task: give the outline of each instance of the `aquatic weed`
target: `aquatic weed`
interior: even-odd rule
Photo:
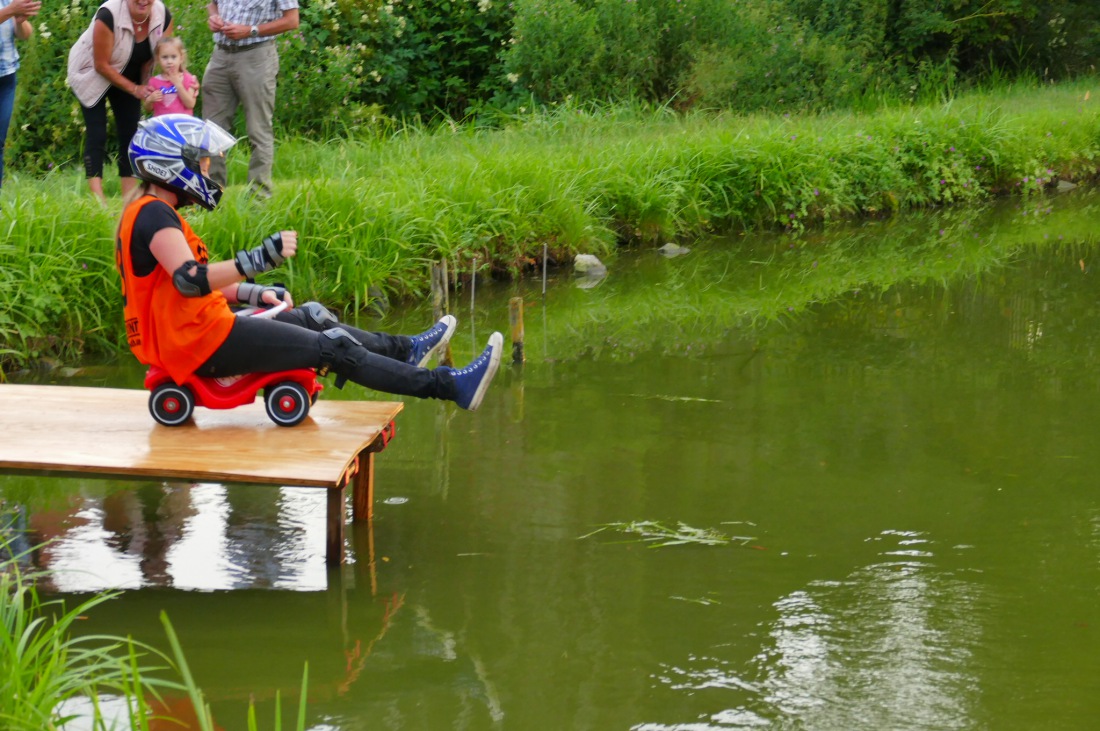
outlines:
[[[638,542],[645,543],[652,548],[667,547],[681,545],[704,545],[708,546],[745,545],[756,539],[749,536],[730,536],[712,528],[695,528],[678,520],[674,528],[657,521],[632,521],[630,522],[616,522],[605,524],[593,531],[578,538],[580,540],[591,537],[605,531],[613,531],[638,537],[620,542]]]

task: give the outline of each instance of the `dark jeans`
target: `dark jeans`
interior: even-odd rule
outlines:
[[[118,148],[118,172],[120,177],[133,177],[128,155],[128,147],[135,133],[142,114],[141,102],[130,94],[112,85],[104,97],[94,107],[81,107],[86,128],[83,159],[86,178],[102,178],[108,130],[107,107],[109,102],[114,115]]]
[[[365,387],[381,392],[425,398],[453,399],[454,381],[449,368],[439,368],[432,370],[411,365],[406,362],[411,346],[409,337],[364,331],[350,326],[334,323],[319,326],[300,307],[280,313],[273,319],[238,316],[227,339],[195,373],[204,377],[224,377],[255,372],[269,372],[302,368],[318,368],[325,364],[322,352],[332,344],[322,331],[336,326],[346,331],[363,345],[349,351],[350,360],[332,367],[333,372]]]
[[[8,75],[0,77],[0,186],[2,186],[4,171],[4,148],[13,111],[16,88],[16,72]]]

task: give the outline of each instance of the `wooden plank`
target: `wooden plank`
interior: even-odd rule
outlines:
[[[171,428],[155,423],[148,411],[147,390],[41,385],[0,384],[0,469],[71,473],[331,488],[343,494],[342,478],[358,455],[371,444],[404,407],[401,402],[318,400],[305,422],[291,428],[275,426],[268,418],[261,400],[235,409],[218,411],[196,408],[193,423]]]

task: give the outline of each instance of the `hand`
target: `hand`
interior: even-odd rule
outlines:
[[[265,285],[248,282],[239,283],[236,290],[236,298],[239,303],[249,305],[253,307],[270,307],[275,306],[285,301],[288,307],[293,307],[293,300],[286,288],[280,285]]]
[[[269,306],[273,306],[277,305],[282,301],[286,301],[288,309],[293,307],[293,299],[289,292],[282,288],[277,288],[267,287],[262,290],[261,297],[262,304]],[[283,295],[280,300],[279,294]]]
[[[8,6],[12,13],[17,18],[23,18],[36,16],[41,8],[41,2],[38,0],[13,0]]]
[[[281,253],[284,258],[288,258],[295,256],[297,248],[297,232],[293,230],[289,230],[280,232],[282,243],[282,249]]]
[[[267,236],[258,246],[252,249],[239,251],[235,257],[236,266],[239,273],[247,279],[254,279],[257,274],[265,272],[279,266],[288,258],[296,254],[297,242],[297,231],[284,231]]]
[[[149,86],[136,83],[133,89],[131,95],[140,100],[147,100],[152,92]]]
[[[232,40],[241,40],[250,37],[251,33],[251,25],[228,23],[223,23],[220,32],[226,37]]]
[[[163,92],[159,89],[150,91],[144,100],[150,103],[157,103],[163,100]]]
[[[212,14],[208,16],[208,26],[212,32],[221,32],[225,24],[219,14]]]

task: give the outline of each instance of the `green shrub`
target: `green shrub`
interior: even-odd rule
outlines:
[[[734,3],[706,0],[516,0],[513,39],[507,53],[507,65],[510,76],[543,103],[558,103],[570,100],[636,100],[662,103],[674,97],[679,91],[679,82],[691,62],[691,46],[737,26],[733,19],[737,11]]]
[[[286,133],[324,135],[333,133],[368,130],[395,118],[463,118],[505,89],[506,82],[499,58],[510,27],[511,10],[504,0],[402,2],[377,0],[303,0],[300,9],[300,30],[280,38],[280,104],[276,119]]]

